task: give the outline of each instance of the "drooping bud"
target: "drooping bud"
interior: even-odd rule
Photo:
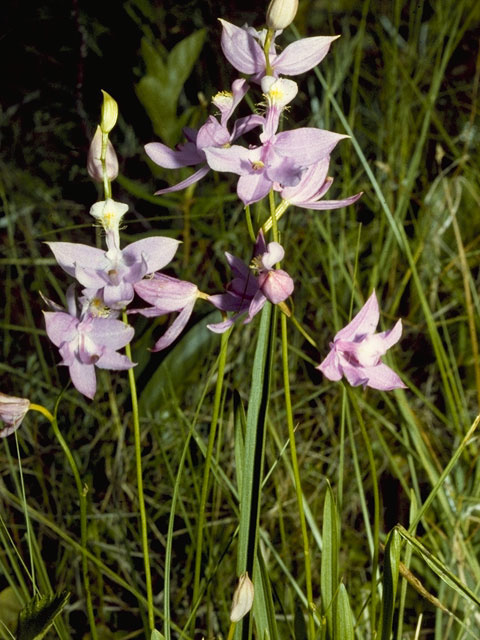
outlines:
[[[297,12],[298,6],[298,0],[271,0],[267,10],[266,24],[269,29],[277,30],[284,29],[290,25],[293,21]]]
[[[101,124],[100,126],[103,133],[109,133],[114,127],[116,123],[118,116],[118,106],[116,101],[106,92],[102,90],[103,98],[101,113]]]
[[[91,142],[88,154],[87,163],[87,170],[91,178],[98,182],[103,182],[104,178],[101,159],[102,145],[102,139],[103,135],[100,126],[97,126],[95,134]],[[118,175],[119,166],[117,156],[112,143],[108,139],[107,144],[105,164],[106,176],[109,181],[114,180]]]
[[[0,393],[0,420],[4,422],[6,426],[0,430],[0,438],[5,437],[13,433],[20,425],[25,415],[28,411],[30,407],[30,402],[28,399],[15,397]]]
[[[254,587],[248,575],[248,572],[244,572],[239,578],[238,584],[233,596],[230,617],[231,622],[237,622],[243,618],[250,610],[252,606],[254,597]]]

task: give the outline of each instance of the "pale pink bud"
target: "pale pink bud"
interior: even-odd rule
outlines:
[[[15,397],[0,393],[0,419],[4,422],[6,426],[0,430],[0,437],[5,437],[13,433],[20,425],[25,415],[28,411],[30,407],[30,402],[28,399]]]
[[[97,126],[95,134],[90,145],[87,161],[87,170],[91,178],[98,182],[103,182],[104,178],[101,160],[102,142],[103,135],[100,126]],[[106,176],[109,181],[114,180],[118,175],[119,166],[118,165],[118,160],[112,143],[108,140],[107,144],[106,159]]]
[[[259,274],[258,281],[262,292],[268,300],[274,304],[282,302],[291,295],[294,289],[294,283],[291,277],[284,270],[278,269],[276,270],[270,270]]]
[[[238,622],[249,612],[252,606],[254,597],[254,587],[248,575],[248,572],[244,572],[239,578],[238,584],[233,596],[230,617],[231,622]]]
[[[298,6],[298,0],[271,0],[267,10],[266,24],[269,29],[278,30],[284,29],[290,25],[293,21],[297,12]]]

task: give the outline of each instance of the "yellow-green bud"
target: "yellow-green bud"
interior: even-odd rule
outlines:
[[[103,98],[101,113],[101,122],[100,126],[103,133],[108,133],[112,130],[116,123],[118,115],[118,106],[116,101],[106,92],[102,90]]]
[[[293,21],[297,12],[298,6],[298,0],[271,0],[267,10],[266,24],[269,29],[277,30],[284,29],[290,25]]]
[[[238,584],[233,596],[230,617],[231,622],[237,622],[243,618],[250,610],[252,606],[254,597],[254,587],[248,575],[248,572],[244,572],[239,578]]]

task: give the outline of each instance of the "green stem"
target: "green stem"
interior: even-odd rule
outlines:
[[[372,579],[371,588],[371,600],[370,604],[371,610],[371,619],[372,638],[375,634],[376,603],[377,591],[377,575],[379,551],[379,527],[380,513],[378,483],[374,456],[367,430],[355,396],[351,389],[348,389],[349,395],[353,403],[360,427],[369,463],[372,484],[374,516],[373,537]]]
[[[275,32],[273,29],[268,29],[263,50],[264,52],[266,63],[265,75],[273,75],[272,67],[271,66],[269,57],[269,53],[271,42]]]
[[[295,481],[295,486],[304,553],[305,573],[306,588],[308,605],[308,626],[310,639],[313,640],[315,636],[315,624],[313,614],[313,606],[314,608],[312,581],[311,560],[306,520],[303,505],[303,498],[296,446],[290,390],[289,377],[288,354],[287,317],[282,313],[281,320],[282,354],[283,374],[286,413],[292,464]]]
[[[222,334],[217,377],[211,423],[209,437],[206,454],[203,481],[201,491],[199,515],[196,536],[196,549],[193,594],[193,604],[195,607],[199,594],[203,539],[205,520],[206,504],[207,504],[211,464],[214,445],[223,389],[224,373],[226,364],[228,347],[228,340],[231,333],[231,329]]]
[[[49,411],[40,405],[30,405],[30,409],[37,410],[50,420],[55,435],[61,446],[73,473],[79,497],[80,509],[81,543],[83,549],[87,550],[87,502],[86,498],[88,490],[88,486],[82,486],[82,484],[78,468],[72,453],[59,428],[56,416],[58,404],[58,400],[55,409],[55,415],[52,416]],[[91,597],[90,584],[88,572],[87,554],[82,553],[82,570],[86,600],[87,614],[89,622],[92,640],[97,640],[97,635],[94,612]]]
[[[236,626],[236,622],[231,622],[227,638],[227,640],[233,640]]]
[[[248,232],[251,240],[255,245],[256,239],[255,232],[254,232],[251,215],[250,209],[250,205],[246,205],[245,209],[246,217],[246,221]]]
[[[278,229],[276,213],[275,200],[273,189],[271,189],[269,193],[269,198],[270,214],[271,214],[270,218],[271,222],[272,232],[273,241],[278,242]]]
[[[135,379],[133,368],[128,369],[128,376],[131,396],[132,406],[136,468],[138,496],[140,516],[142,548],[144,562],[147,599],[148,623],[150,632],[154,631],[154,617],[153,596],[149,556],[146,513],[143,486],[143,482],[141,452],[141,437],[137,395]],[[130,344],[127,344],[125,348],[126,356],[131,360],[131,351]],[[128,325],[126,311],[124,310],[122,314],[123,321]]]
[[[103,178],[104,191],[105,199],[112,198],[111,182],[108,178],[106,160],[108,144],[108,134],[102,132],[102,143],[100,161],[101,161]]]

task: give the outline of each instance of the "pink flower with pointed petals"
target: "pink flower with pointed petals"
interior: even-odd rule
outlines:
[[[127,313],[139,313],[146,317],[156,317],[168,314],[172,312],[180,313],[164,334],[156,343],[151,351],[155,352],[165,349],[178,337],[185,327],[192,313],[196,301],[200,294],[198,288],[195,284],[177,279],[157,272],[152,278],[147,278],[134,285],[137,295],[153,306],[142,309],[132,309]]]
[[[47,243],[60,266],[70,275],[76,278],[81,285],[85,287],[84,292],[88,297],[94,297],[98,294],[102,295],[105,305],[114,309],[121,309],[125,307],[134,299],[134,284],[140,281],[146,275],[154,272],[166,266],[173,259],[180,241],[171,238],[156,236],[139,240],[121,249],[117,245],[112,236],[106,235],[108,251],[104,251],[87,245],[64,242],[51,242]]]
[[[293,293],[294,285],[292,278],[283,270],[274,268],[276,263],[281,261],[284,256],[284,249],[278,242],[272,242],[266,245],[262,231],[260,232],[255,245],[251,269],[238,258],[228,253],[225,255],[235,277],[226,287],[226,293],[208,296],[208,300],[222,311],[233,311],[235,315],[220,323],[206,325],[210,330],[217,333],[224,333],[243,313],[249,313],[243,323],[248,324],[263,307],[268,300],[274,304],[282,302]],[[252,270],[257,271],[258,275],[254,274]]]
[[[238,119],[234,124],[231,133],[227,127],[227,123],[234,111],[248,90],[248,85],[245,79],[237,79],[232,84],[232,92],[219,92],[212,100],[213,104],[220,110],[220,123],[214,116],[210,116],[205,123],[198,131],[187,128],[183,130],[188,141],[174,150],[161,143],[154,142],[146,144],[144,148],[150,159],[156,164],[164,168],[177,168],[205,163],[206,159],[204,149],[208,146],[221,147],[228,146],[235,140],[255,127],[263,124],[263,117],[255,114]],[[154,195],[159,195],[181,190],[197,182],[205,176],[210,170],[209,165],[204,165],[188,178],[173,186],[157,191]]]
[[[2,438],[12,434],[21,424],[30,407],[30,402],[28,399],[11,396],[1,393],[0,394],[0,420],[5,424],[4,428],[0,429],[0,438]]]
[[[363,192],[353,195],[341,200],[321,200],[328,190],[333,182],[333,178],[327,176],[330,157],[326,156],[317,163],[313,164],[306,170],[298,184],[292,187],[277,188],[280,192],[281,198],[298,207],[315,210],[327,210],[341,208],[354,203],[363,195]]]
[[[62,311],[44,312],[47,334],[49,338],[59,349],[62,360],[60,364],[68,367],[72,382],[76,389],[88,398],[93,399],[96,389],[95,366],[103,369],[116,370],[126,370],[136,365],[125,356],[116,352],[130,342],[134,334],[133,328],[118,320],[107,317],[100,317],[82,313],[77,311],[73,287],[69,287],[67,294],[67,312]]]
[[[253,81],[260,82],[265,74],[266,66],[263,48],[266,34],[266,30],[259,31],[247,26],[240,28],[226,21],[221,19],[222,29],[221,45],[224,54],[228,61],[239,71],[251,75]],[[274,39],[282,32],[278,30],[272,40],[269,55],[270,63],[274,76],[283,75],[288,76],[300,74],[311,69],[320,63],[328,53],[331,43],[340,36],[320,36],[301,39],[287,46],[280,54],[276,54]]]
[[[402,324],[400,319],[391,330],[375,334],[375,330],[379,321],[379,311],[377,299],[374,291],[363,307],[350,323],[335,335],[333,343],[330,343],[331,351],[317,368],[330,380],[338,382],[344,375],[352,386],[362,385],[381,390],[390,390],[398,388],[407,388],[396,373],[381,361],[381,356],[400,339],[402,331]]]

